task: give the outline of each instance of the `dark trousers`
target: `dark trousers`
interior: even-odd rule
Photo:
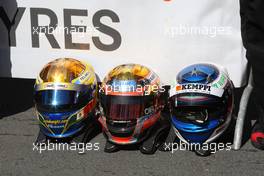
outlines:
[[[264,128],[264,93],[264,0],[240,0],[240,4],[241,22],[242,37],[244,45],[247,50],[246,56],[253,70],[254,88],[254,92],[256,103],[259,108],[260,115],[259,120]]]

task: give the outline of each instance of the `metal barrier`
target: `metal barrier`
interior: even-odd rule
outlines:
[[[233,145],[233,149],[235,150],[239,150],[241,147],[242,140],[243,134],[243,130],[245,118],[246,117],[247,107],[251,93],[253,89],[253,77],[252,70],[251,68],[250,73],[247,87],[244,89],[240,102],[238,116],[236,122],[234,137]]]

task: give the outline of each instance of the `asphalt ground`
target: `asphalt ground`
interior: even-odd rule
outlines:
[[[143,155],[137,150],[127,150],[109,154],[103,151],[105,140],[102,134],[98,135],[90,141],[93,144],[98,142],[99,150],[93,150],[80,154],[81,151],[41,151],[33,150],[33,143],[36,139],[38,131],[38,123],[35,117],[33,107],[27,111],[0,119],[0,176],[7,176],[69,176],[76,175],[74,176],[84,175],[89,176],[98,175],[102,176],[107,175],[118,176],[125,175],[129,176],[144,175],[158,176],[177,175],[181,176],[188,175],[240,175],[250,176],[248,175],[260,176],[264,176],[264,153],[252,147],[249,141],[238,151],[219,151],[207,157],[202,157],[196,156],[194,152],[189,151],[163,152],[158,151],[153,155]]]
[[[202,157],[196,156],[192,151],[177,151],[173,153],[157,151],[154,155],[143,155],[137,150],[123,150],[116,153],[104,153],[105,138],[101,133],[90,141],[94,145],[98,145],[100,150],[93,150],[80,154],[80,151],[42,151],[41,153],[35,149],[33,144],[37,137],[39,129],[33,108],[32,96],[34,80],[12,79],[0,79],[6,85],[0,87],[0,169],[0,176],[80,176],[84,175],[89,176],[122,176],[143,176],[166,176],[170,175],[177,176],[213,175],[256,176],[264,176],[264,152],[256,149],[250,144],[249,138],[251,127],[250,121],[256,117],[254,106],[248,110],[247,120],[245,123],[244,144],[239,151],[229,150],[219,151],[207,157]],[[242,90],[238,90],[236,94],[236,109],[235,113],[237,114],[238,105]],[[249,103],[250,107],[253,104],[251,99]]]

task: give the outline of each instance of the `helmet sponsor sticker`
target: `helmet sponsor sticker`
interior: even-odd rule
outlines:
[[[227,84],[227,80],[228,81],[226,76],[223,74],[221,74],[220,78],[216,83],[212,84],[212,87],[219,88],[223,87]]]
[[[217,88],[210,85],[204,84],[197,84],[192,83],[188,84],[178,84],[174,87],[171,90],[171,95],[173,95],[185,93],[202,93],[212,95],[219,97],[222,97],[224,91],[225,90],[221,88]]]
[[[47,90],[77,90],[75,91],[79,90],[82,90],[82,86],[77,84],[65,83],[59,83],[47,82],[49,83],[38,84],[40,85],[35,85],[35,89],[36,91]]]

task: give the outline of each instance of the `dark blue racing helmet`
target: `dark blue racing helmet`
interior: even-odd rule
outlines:
[[[232,118],[232,113],[234,101],[233,84],[224,68],[211,64],[195,64],[187,67],[180,71],[177,77],[175,86],[172,87],[170,99],[171,109],[171,119],[174,130],[179,139],[186,143],[208,143],[213,141],[221,135],[226,130],[230,123]]]

